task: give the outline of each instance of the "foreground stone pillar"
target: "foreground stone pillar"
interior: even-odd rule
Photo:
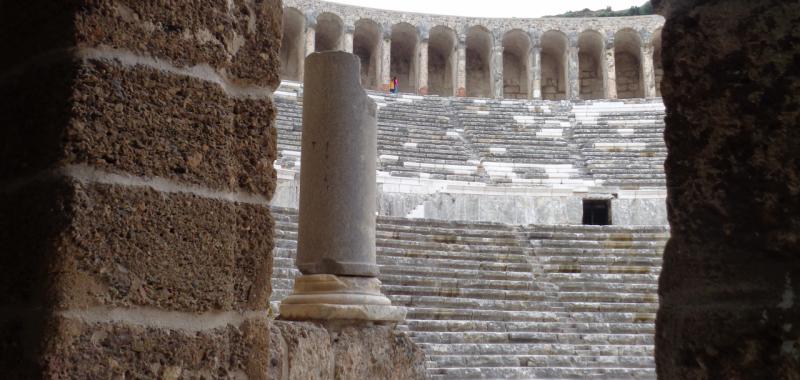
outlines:
[[[490,68],[490,71],[492,83],[492,93],[493,97],[498,99],[503,98],[504,94],[503,75],[503,57],[504,47],[501,45],[495,45],[492,50],[492,60]]]
[[[538,46],[536,46],[531,49],[531,63],[532,79],[531,90],[533,99],[542,99],[541,88],[541,48]]]
[[[418,93],[421,95],[427,95],[428,93],[428,39],[426,38],[420,41],[419,51],[418,88]]]
[[[605,84],[606,99],[617,99],[616,77],[615,54],[615,48],[613,42],[606,42],[605,51]],[[611,41],[613,41],[613,35],[609,37]]]
[[[381,72],[380,79],[382,83],[381,87],[384,92],[388,92],[389,88],[389,82],[391,79],[391,40],[388,35],[384,37],[381,47]]]
[[[248,3],[248,12],[232,12],[227,2],[182,2],[180,7],[163,2],[126,1],[104,2],[31,0],[4,2],[0,7],[0,47],[8,53],[0,66],[0,269],[0,379],[192,378],[206,374],[263,380],[270,366],[270,320],[268,316],[274,223],[268,206],[275,187],[276,128],[272,92],[280,83],[278,75],[282,4],[276,0]],[[210,32],[225,36],[244,36],[234,56],[225,46],[183,36]],[[160,27],[169,14],[170,26],[184,33],[167,33]]]
[[[644,90],[644,98],[652,98],[656,97],[655,84],[655,79],[653,63],[653,47],[651,43],[643,43],[641,47],[641,54],[642,74]]]
[[[568,83],[568,98],[574,100],[579,99],[580,95],[580,88],[579,53],[579,49],[577,45],[577,40],[570,40],[570,42],[567,53],[568,71],[567,77]]]
[[[698,3],[679,0],[662,0],[653,3],[667,13],[663,39],[664,78],[661,86],[666,107],[665,139],[669,150],[666,166],[671,237],[667,245],[659,285],[660,304],[656,325],[656,360],[659,379],[797,379],[800,372],[800,149],[800,91],[799,45],[800,33],[796,21],[800,15],[797,2],[749,0]]]
[[[303,275],[296,279],[293,293],[281,303],[281,318],[294,320],[347,319],[389,321],[403,320],[405,309],[391,306],[390,300],[381,294],[375,252],[375,222],[377,129],[376,106],[359,84],[360,66],[358,56],[343,52],[312,53],[307,59],[303,120],[299,222],[298,233],[297,266]]]
[[[457,51],[458,55],[458,61],[456,72],[456,96],[461,97],[466,97],[466,41],[460,38],[459,39]]]

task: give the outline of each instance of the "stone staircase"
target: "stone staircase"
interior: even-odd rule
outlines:
[[[502,378],[655,378],[653,355],[654,318],[657,307],[656,283],[661,264],[661,253],[669,231],[664,227],[576,226],[557,225],[517,227],[499,223],[461,222],[379,217],[377,227],[377,256],[384,291],[395,304],[408,307],[407,321],[401,326],[427,353],[429,374],[435,379]],[[290,292],[294,276],[298,274],[294,267],[297,221],[296,210],[273,208],[276,238],[272,300],[275,305]]]

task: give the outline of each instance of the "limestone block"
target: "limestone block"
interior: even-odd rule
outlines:
[[[414,380],[427,378],[423,352],[403,333],[399,333],[392,326],[364,324],[345,324],[275,321],[272,326],[271,337],[271,364],[270,373],[275,380],[294,379],[363,379]]]
[[[269,364],[270,324],[266,319],[251,319],[238,326],[229,325],[209,330],[191,331],[161,327],[147,327],[118,322],[92,323],[58,317],[48,328],[57,331],[56,338],[48,342],[42,361],[44,378],[91,378],[122,377],[134,373],[143,378],[178,379],[203,377],[212,374],[223,377],[245,376],[254,379],[265,379]]]

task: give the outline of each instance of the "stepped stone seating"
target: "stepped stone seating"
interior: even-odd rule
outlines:
[[[654,103],[638,104],[625,104],[617,102],[601,102],[587,105],[574,105],[573,110],[576,120],[576,126],[573,134],[575,142],[579,145],[586,164],[586,170],[599,182],[607,186],[617,186],[622,188],[665,187],[665,176],[663,165],[667,151],[663,138],[664,120],[664,111],[663,104]]]
[[[504,101],[473,99],[458,99],[451,102],[463,126],[465,134],[482,159],[484,167],[493,179],[507,178],[516,183],[525,183],[533,185],[555,185],[560,184],[575,185],[588,184],[583,180],[588,178],[582,170],[583,162],[576,146],[571,143],[572,123],[569,108],[556,103],[535,105],[522,101]]]
[[[477,172],[477,161],[471,160],[460,134],[456,129],[442,100],[436,97],[423,97],[410,95],[388,96],[372,92],[370,96],[376,101],[379,107],[378,116],[378,138],[379,170],[388,172],[394,176],[470,181],[478,181]]]
[[[274,101],[277,111],[276,122],[278,141],[278,156],[275,163],[287,169],[293,167],[299,162],[301,147],[302,119],[302,107],[297,103],[295,99],[275,96]]]
[[[390,95],[381,92],[367,91],[378,105],[378,170],[389,176],[476,182],[573,189],[602,186],[626,189],[635,189],[666,186],[663,162],[666,156],[666,149],[663,139],[663,104],[651,102],[592,101],[583,103],[455,98],[443,98],[434,96]],[[302,109],[301,84],[284,81],[273,99],[277,108],[278,148],[279,155],[275,165],[289,169],[299,164]]]
[[[657,278],[661,264],[661,254],[669,231],[664,227],[575,226],[557,225],[520,227],[494,223],[457,222],[379,217],[377,228],[377,251],[384,291],[395,304],[408,307],[407,321],[401,326],[427,353],[429,373],[433,379],[504,378],[655,378],[653,351],[654,322],[657,305]],[[295,276],[294,261],[296,245],[297,215],[293,209],[273,208],[276,236],[272,302],[276,303],[289,293]]]

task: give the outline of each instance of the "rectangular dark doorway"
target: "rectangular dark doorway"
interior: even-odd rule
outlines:
[[[611,225],[611,215],[610,211],[611,207],[611,202],[607,199],[583,199],[583,225]]]

